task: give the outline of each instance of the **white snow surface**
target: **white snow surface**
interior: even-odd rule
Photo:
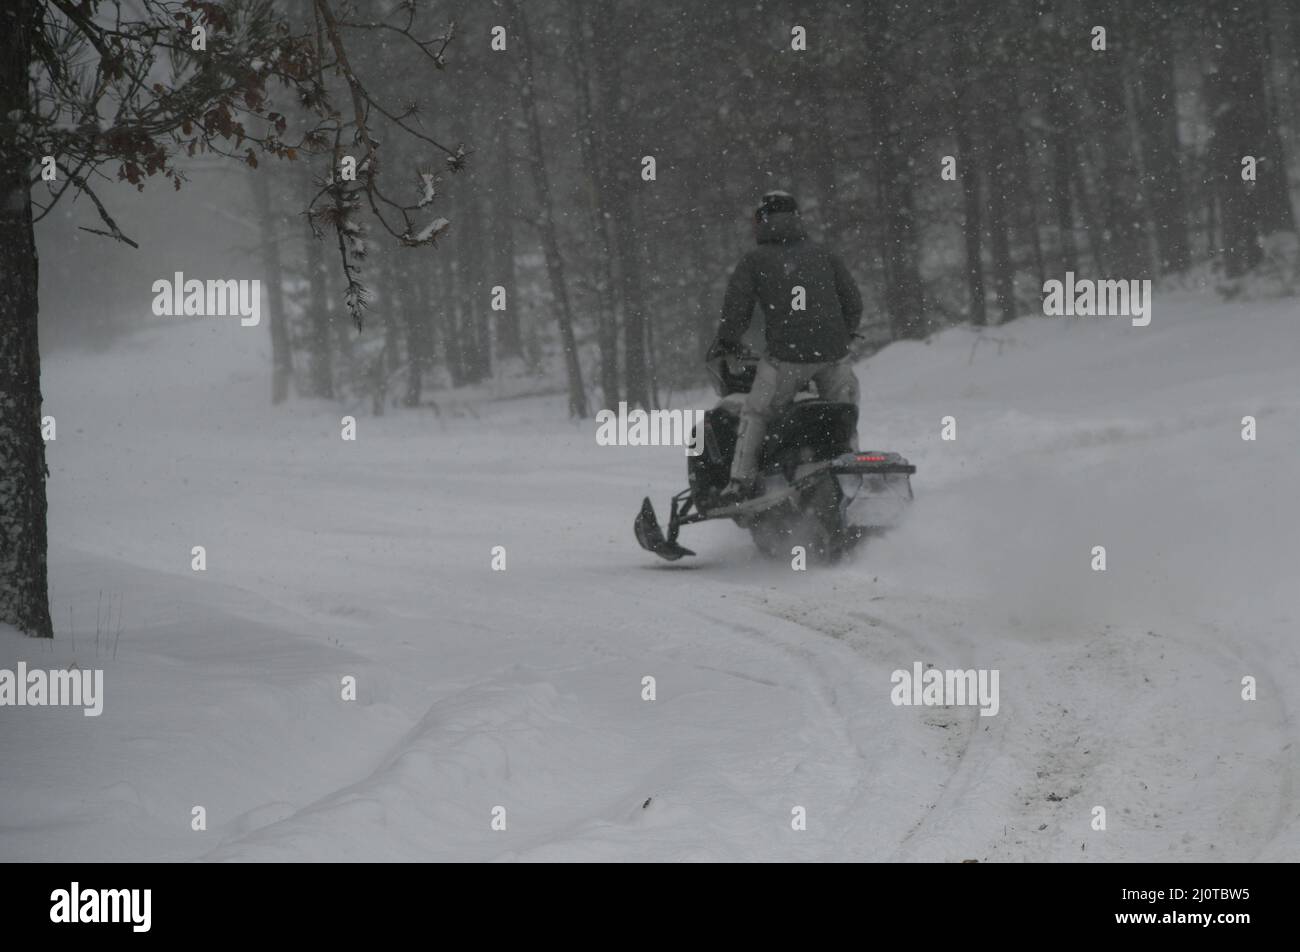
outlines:
[[[122,351],[47,358],[43,391],[59,432],[49,449],[53,643],[0,631],[0,666],[103,668],[105,704],[98,719],[69,708],[0,708],[0,860],[733,860],[1300,860],[1296,722],[1300,677],[1300,311],[1295,300],[1233,305],[1183,292],[1156,296],[1152,325],[1133,329],[1125,318],[1027,318],[983,332],[954,327],[926,343],[897,343],[857,367],[863,387],[861,447],[901,451],[918,465],[915,505],[903,527],[837,566],[800,572],[763,558],[730,522],[685,530],[698,558],[667,564],[636,547],[631,518],[647,493],[662,513],[685,479],[681,449],[598,447],[593,422],[565,423],[563,395],[461,404],[461,415],[413,411],[358,417],[358,440],[340,439],[341,406],[302,400],[270,408],[266,331],[212,318],[139,333]],[[892,705],[890,673],[917,663],[1000,671],[1000,711]],[[100,599],[124,619],[103,624],[97,647],[94,620]],[[190,570],[193,545],[206,546],[207,572]],[[1107,572],[1091,571],[1093,545],[1107,547]],[[958,440],[940,441],[941,418],[956,417]],[[1258,418],[1258,440],[1240,439],[1244,415]],[[341,700],[341,678],[357,678],[358,700]],[[506,547],[507,571],[492,571],[492,547]],[[194,806],[206,808],[207,831],[190,829]],[[1257,678],[1258,700],[1242,700],[1244,676]],[[642,700],[644,676],[656,678],[657,700]],[[791,829],[794,807],[806,809],[807,830]],[[1106,830],[1092,829],[1094,806],[1106,808]],[[492,829],[493,808],[505,808],[506,830]]]

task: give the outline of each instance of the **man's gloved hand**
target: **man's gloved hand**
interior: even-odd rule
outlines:
[[[710,361],[716,359],[728,356],[734,356],[741,353],[741,346],[736,342],[723,340],[719,338],[714,340],[709,349],[706,355],[706,361]]]

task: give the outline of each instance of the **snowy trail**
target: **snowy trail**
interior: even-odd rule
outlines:
[[[0,661],[105,668],[105,714],[5,709],[0,723],[0,859],[602,859],[1157,860],[1300,859],[1296,770],[1300,509],[1292,497],[1300,443],[1300,335],[1292,302],[1229,307],[1189,296],[1140,332],[1116,324],[1027,320],[997,330],[1002,353],[959,327],[928,344],[896,344],[862,367],[864,443],[902,451],[918,464],[917,505],[906,526],[839,567],[799,573],[759,558],[734,526],[701,525],[687,541],[700,558],[669,566],[635,547],[630,520],[643,494],[660,504],[684,482],[681,450],[596,447],[591,428],[561,423],[562,405],[540,399],[484,403],[475,418],[360,417],[357,443],[342,442],[334,406],[264,407],[262,341],[234,327],[194,324],[141,336],[133,353],[50,359],[46,395],[61,430],[50,450],[54,644],[40,646],[0,632]],[[920,663],[1001,671],[1000,710],[893,706],[889,673]],[[92,637],[99,591],[125,614],[117,661]],[[1240,441],[1242,415],[1258,416],[1260,441]],[[207,546],[208,572],[190,572],[190,546]],[[1088,570],[1094,544],[1108,546],[1108,572]],[[958,441],[939,441],[939,418],[958,417]],[[1241,676],[1257,677],[1259,701],[1241,701]],[[340,678],[357,678],[358,701],[340,701]],[[507,548],[508,571],[490,571],[493,545]],[[190,830],[192,806],[208,809],[208,831]],[[1090,829],[1095,805],[1107,809],[1107,831]],[[808,830],[791,830],[793,807],[807,810]],[[506,807],[507,830],[491,830],[493,807]],[[657,678],[657,700],[640,698],[645,675]]]

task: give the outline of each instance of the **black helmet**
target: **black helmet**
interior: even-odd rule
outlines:
[[[754,217],[757,223],[765,223],[770,215],[778,213],[787,213],[798,214],[798,205],[793,195],[787,192],[775,189],[764,194],[760,206],[756,209]]]

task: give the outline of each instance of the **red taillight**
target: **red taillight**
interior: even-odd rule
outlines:
[[[855,456],[857,461],[866,462],[882,462],[887,460],[887,457],[883,456],[864,455]]]

